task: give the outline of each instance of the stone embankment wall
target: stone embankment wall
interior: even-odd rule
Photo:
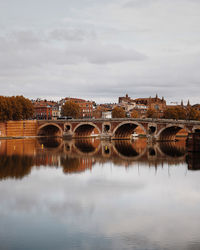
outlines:
[[[32,136],[36,136],[37,132],[37,121],[35,120],[31,120],[29,121],[13,121],[1,122],[0,125],[0,137],[19,137]]]

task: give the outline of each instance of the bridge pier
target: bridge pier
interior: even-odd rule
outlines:
[[[73,137],[73,132],[69,131],[65,132],[63,132],[63,138],[66,139],[72,139]]]
[[[103,140],[111,140],[112,136],[112,134],[110,133],[104,133],[106,132],[100,134],[100,139]]]
[[[157,136],[151,134],[147,134],[146,139],[147,137],[147,142],[148,144],[152,144],[156,142],[157,140],[158,142]]]

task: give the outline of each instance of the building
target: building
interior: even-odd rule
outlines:
[[[192,106],[195,110],[200,111],[200,104],[196,104]]]
[[[133,99],[131,99],[128,95],[127,93],[125,97],[119,97],[118,99],[118,103],[120,104],[124,104],[122,103],[128,104],[129,103],[130,104],[134,102]]]
[[[111,119],[112,117],[112,111],[103,111],[102,114],[102,118],[105,119]]]
[[[145,118],[147,113],[148,107],[147,105],[141,104],[136,104],[133,110],[130,110],[133,111],[134,110],[137,111],[138,115],[138,117],[143,118]]]
[[[163,113],[166,108],[166,102],[163,96],[162,99],[158,98],[157,94],[156,93],[156,97],[143,98],[131,99],[127,93],[125,97],[119,97],[119,104],[122,104],[120,105],[125,106],[125,110],[129,112],[130,111],[131,113],[131,110],[136,110],[138,113],[139,117],[146,117],[147,115],[147,110],[152,109],[154,112],[155,117],[159,117],[158,118],[163,116]],[[132,104],[132,108],[131,106]]]
[[[166,108],[166,101],[165,101],[163,96],[162,99],[158,98],[157,94],[156,93],[156,97],[142,98],[140,98],[133,100],[137,103],[135,104],[142,104],[148,107],[146,108],[149,109],[150,109],[154,111],[157,116],[158,117],[162,117],[163,115],[163,113]]]
[[[62,104],[62,106],[65,102],[70,101],[78,104],[80,108],[80,118],[92,118],[93,116],[93,105],[94,103],[90,101],[87,101],[83,99],[67,97],[68,98],[63,99],[60,101]]]
[[[61,114],[60,106],[56,103],[56,104],[52,106],[52,118],[53,120],[57,120],[58,116],[59,118]]]
[[[115,108],[116,104],[108,103],[104,104],[102,104],[96,105],[94,110],[93,112],[93,116],[95,119],[102,118],[107,119],[112,118],[112,110],[114,106]]]
[[[123,108],[125,111],[128,117],[132,116],[131,115],[131,113],[136,107],[136,102],[128,96],[128,95],[127,93],[125,97],[119,97],[118,102],[118,106]]]
[[[34,111],[34,119],[48,119],[46,120],[55,119],[53,120],[57,119],[60,115],[58,103],[56,102],[44,100],[39,100],[33,101]]]

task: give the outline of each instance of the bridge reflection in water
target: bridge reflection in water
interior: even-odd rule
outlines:
[[[156,168],[161,167],[165,164],[172,165],[179,165],[187,162],[189,170],[200,170],[200,157],[187,154],[185,146],[185,141],[181,140],[177,142],[167,142],[157,143],[150,145],[147,143],[145,138],[132,141],[127,140],[103,141],[96,139],[64,140],[60,138],[41,138],[39,139],[29,139],[7,140],[0,141],[0,155],[1,159],[0,164],[0,179],[11,178],[22,178],[30,173],[33,167],[47,166],[62,167],[65,174],[77,173],[92,169],[95,163],[100,163],[111,162],[117,166],[131,167],[143,165]]]

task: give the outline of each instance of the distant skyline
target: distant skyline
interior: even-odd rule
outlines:
[[[155,96],[157,92],[159,97],[164,96],[168,103],[183,100],[185,105],[190,100],[191,104],[200,103],[200,0],[175,0],[171,1],[161,0],[50,0],[20,0],[16,1],[8,0],[0,0],[0,95],[23,95],[29,98],[42,98],[58,100],[64,97],[77,97],[95,101],[99,103],[108,102],[117,102],[119,96],[124,96],[127,92],[131,98]]]

